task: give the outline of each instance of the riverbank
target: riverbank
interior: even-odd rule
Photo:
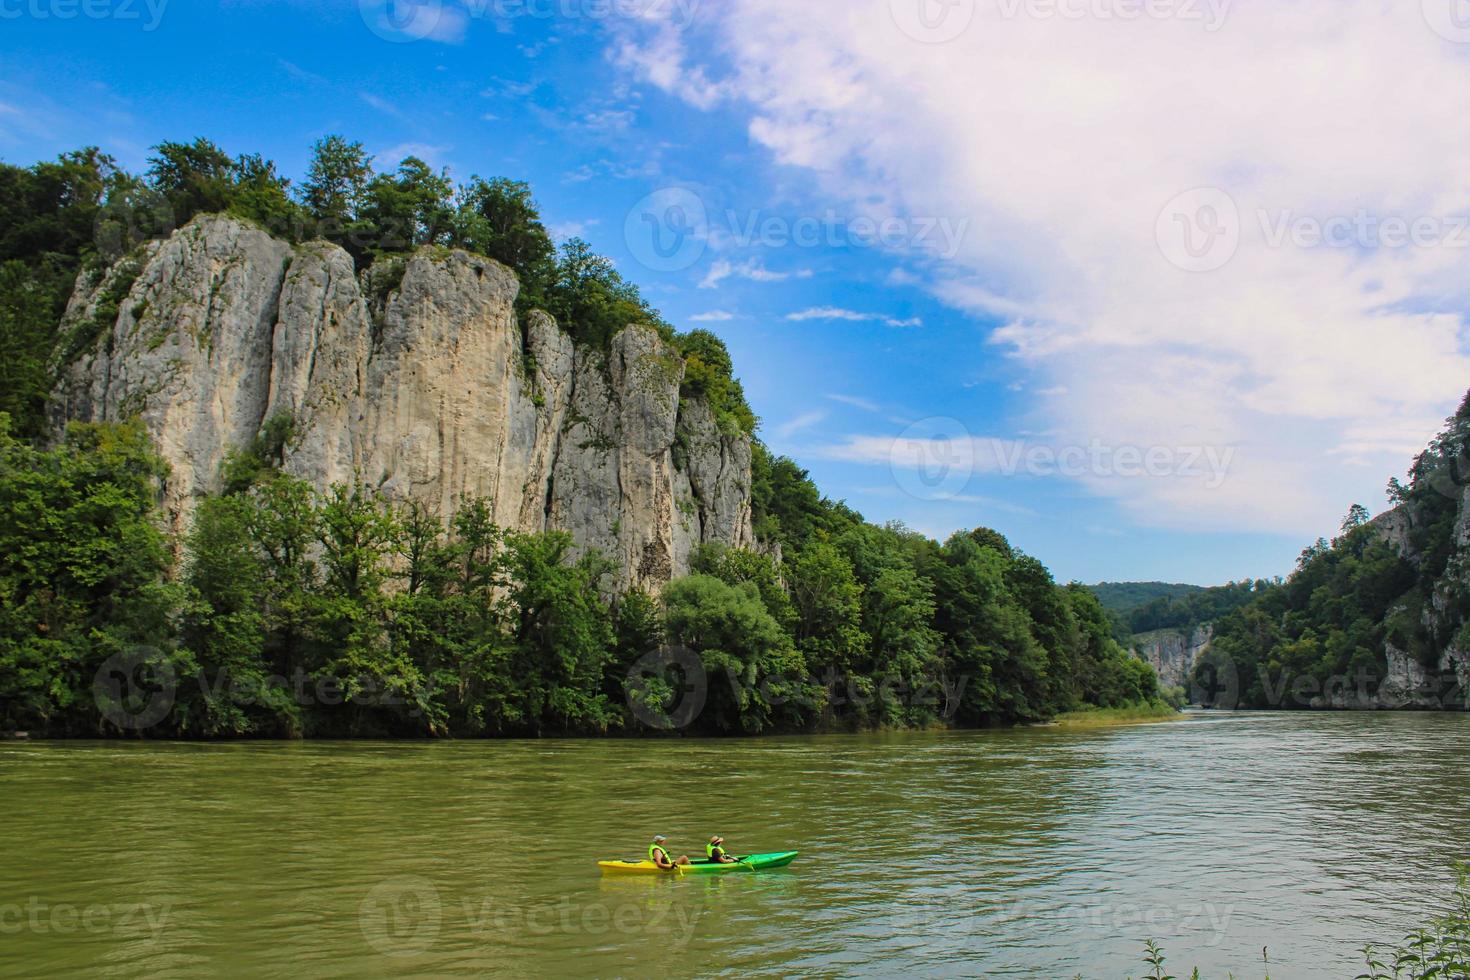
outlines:
[[[1057,717],[1053,724],[1057,727],[1072,729],[1099,728],[1159,723],[1182,720],[1186,717],[1182,712],[1163,702],[1117,708],[1099,709],[1089,709],[1066,713]]]

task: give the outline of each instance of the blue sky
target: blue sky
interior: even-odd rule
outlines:
[[[91,17],[66,0],[0,0],[0,157],[21,164],[94,143],[141,170],[155,142],[206,136],[233,152],[261,152],[298,177],[314,140],[333,132],[363,141],[383,167],[414,153],[460,177],[505,175],[530,181],[553,233],[582,236],[613,260],[678,327],[709,327],[727,341],[769,446],[808,467],[823,490],[877,520],[901,520],[935,537],[974,525],[995,526],[1066,579],[1159,579],[1205,583],[1287,572],[1297,552],[1358,500],[1380,510],[1383,491],[1470,383],[1462,340],[1461,254],[1444,244],[1405,255],[1371,241],[1336,251],[1270,240],[1272,228],[1357,212],[1440,216],[1442,234],[1462,208],[1461,141],[1431,135],[1439,120],[1419,114],[1396,151],[1316,145],[1316,125],[1404,125],[1390,100],[1369,120],[1354,85],[1282,96],[1278,78],[1239,83],[1264,31],[1310,60],[1360,36],[1358,83],[1377,92],[1399,56],[1463,91],[1464,52],[1416,15],[1386,31],[1373,5],[1348,3],[1343,37],[1324,43],[1306,22],[1273,20],[1250,6],[1212,30],[1183,16],[1126,33],[1101,0],[1065,24],[983,3],[959,38],[914,37],[897,0],[818,3],[549,0],[531,12],[511,0],[236,0],[212,2],[92,0]],[[1235,244],[1222,267],[1184,269],[1164,237],[1180,192],[1187,220],[1229,212]],[[1182,92],[1161,92],[1153,74],[1179,59]],[[1350,148],[1355,163],[1329,167],[1327,157]],[[1214,111],[1232,124],[1194,131]]]

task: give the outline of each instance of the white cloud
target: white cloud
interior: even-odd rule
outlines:
[[[876,414],[880,414],[882,410],[878,405],[870,400],[856,396],[834,393],[825,396],[830,400]]]
[[[716,289],[722,282],[733,277],[760,283],[782,282],[792,279],[810,279],[813,274],[811,270],[803,269],[785,272],[766,269],[760,261],[753,259],[738,264],[722,259],[717,259],[712,263],[708,272],[698,287],[702,289]]]
[[[1237,454],[1225,484],[1208,488],[1196,481],[1083,478],[1096,493],[1117,496],[1141,522],[1316,535],[1357,499],[1379,504],[1384,478],[1401,470],[1470,383],[1465,330],[1470,247],[1300,247],[1272,243],[1281,219],[1368,216],[1445,219],[1470,214],[1470,185],[1462,179],[1470,149],[1461,94],[1470,90],[1470,56],[1428,28],[1418,1],[1323,0],[1235,5],[1217,31],[1189,18],[1033,17],[1027,5],[980,0],[974,24],[948,44],[919,44],[898,31],[889,0],[730,0],[701,17],[702,30],[680,32],[664,25],[620,41],[621,62],[702,109],[718,104],[749,115],[749,133],[779,164],[809,170],[837,203],[882,201],[896,216],[970,222],[951,262],[922,266],[936,296],[961,309],[1004,322],[989,338],[1066,396],[1036,399],[1032,409],[1069,444],[1231,448]],[[1184,209],[1179,227],[1165,208],[1183,192],[1202,187],[1223,189],[1240,214],[1238,247],[1228,264],[1208,273],[1177,267],[1186,228],[1206,244],[1203,211]]]
[[[788,438],[800,432],[819,424],[827,418],[827,413],[822,411],[812,411],[800,415],[775,428],[776,434],[782,438]]]
[[[688,318],[692,322],[706,323],[707,322],[725,322],[735,319],[735,314],[722,310],[714,310],[693,315]]]
[[[816,320],[837,320],[853,322],[866,322],[879,321],[891,327],[904,328],[922,326],[922,319],[917,317],[902,319],[877,314],[860,312],[836,307],[817,307],[787,314],[787,321],[800,322]]]
[[[375,110],[398,119],[407,119],[406,115],[395,104],[384,98],[368,92],[360,92],[359,96],[363,102]]]
[[[374,155],[376,166],[382,170],[390,170],[397,167],[401,161],[409,157],[416,157],[433,166],[441,166],[445,155],[452,147],[416,142],[405,142],[382,150]]]

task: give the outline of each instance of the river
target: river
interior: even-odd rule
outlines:
[[[1265,948],[1272,978],[1355,977],[1362,942],[1399,939],[1449,896],[1453,859],[1470,857],[1470,717],[1444,714],[1205,714],[1175,723],[1130,728],[807,737],[741,741],[606,741],[232,744],[0,743],[0,975],[124,976],[593,975],[603,976],[896,975],[1123,978],[1143,975],[1142,940],[1158,938],[1176,975],[1263,977]],[[787,871],[698,878],[600,878],[595,860],[641,856],[656,831],[688,853],[717,831],[739,852],[799,848],[803,855]]]

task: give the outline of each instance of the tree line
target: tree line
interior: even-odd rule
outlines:
[[[169,541],[156,509],[163,467],[140,424],[72,424],[60,445],[45,449],[0,430],[0,727],[66,735],[230,736],[485,736],[634,733],[671,729],[720,734],[1034,721],[1085,705],[1122,706],[1157,698],[1154,672],[1111,640],[1107,616],[1088,589],[1056,585],[1044,567],[987,529],[958,534],[942,545],[897,526],[877,527],[822,497],[769,497],[760,516],[788,549],[785,557],[708,545],[695,554],[693,574],[669,584],[661,596],[612,589],[614,566],[602,555],[580,552],[566,533],[516,534],[494,526],[485,501],[467,500],[448,521],[417,506],[391,503],[363,485],[337,485],[321,493],[244,451],[231,462],[231,490],[203,501],[184,540]],[[814,489],[793,463],[761,454],[766,481]],[[694,658],[700,710],[676,723],[692,683],[688,667],[660,658],[671,647]],[[147,711],[166,696],[166,711],[154,718]]]

